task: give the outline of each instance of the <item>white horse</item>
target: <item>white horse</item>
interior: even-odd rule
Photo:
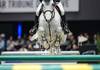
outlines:
[[[64,15],[64,10],[60,5],[61,14],[60,15],[57,9],[55,7],[55,2],[54,4],[53,0],[43,0],[43,1],[39,6],[37,10],[36,15],[38,15],[39,17],[39,11],[41,7],[42,11],[41,13],[39,19],[38,17],[39,24],[38,29],[35,35],[32,35],[34,36],[30,39],[33,40],[38,39],[38,41],[45,49],[46,50],[51,50],[49,51],[53,54],[58,54],[60,50],[60,44],[62,44],[65,40],[64,33],[61,26],[61,21],[62,21],[61,17],[61,16],[62,14],[63,15]]]

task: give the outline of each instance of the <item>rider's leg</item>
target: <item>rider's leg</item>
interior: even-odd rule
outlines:
[[[66,20],[65,17],[66,19],[64,8],[61,2],[59,2],[56,4],[60,11],[62,21],[61,22],[62,30],[65,32],[63,33],[67,33],[69,31],[65,30],[67,26]],[[66,27],[65,28],[65,26],[66,26]]]
[[[59,8],[61,12],[62,17],[65,13],[64,8],[61,2],[58,2],[57,5]]]
[[[64,15],[60,17],[62,18],[62,20],[61,25],[65,35],[66,34],[67,34],[71,32],[69,29],[68,24],[66,20],[66,16]]]
[[[37,8],[36,12],[36,16],[40,16],[40,12],[41,14],[43,4],[41,2]]]
[[[35,25],[31,28],[29,32],[31,34],[29,35],[34,35],[36,32],[38,28],[38,24],[39,26],[38,21],[38,16],[35,16],[35,20],[34,23]]]

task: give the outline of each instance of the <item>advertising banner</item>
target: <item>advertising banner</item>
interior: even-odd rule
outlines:
[[[2,12],[7,13],[20,13],[31,12],[31,13],[36,11],[36,9],[39,4],[39,0],[0,0],[0,12],[4,13]],[[78,12],[79,10],[79,0],[61,0],[62,3],[66,12]]]

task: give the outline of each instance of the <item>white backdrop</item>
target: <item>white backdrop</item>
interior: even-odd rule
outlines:
[[[2,12],[9,13],[14,13],[15,12],[20,13],[24,13],[27,12],[25,13],[30,12],[35,12],[37,7],[39,3],[39,0],[0,0],[0,12],[4,13]],[[79,0],[61,0],[64,7],[65,11],[70,12],[78,12],[79,10]]]
[[[79,0],[61,0],[64,7],[65,11],[70,12],[78,12],[79,10]]]

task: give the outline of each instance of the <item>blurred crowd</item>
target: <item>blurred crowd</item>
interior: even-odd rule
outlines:
[[[0,34],[0,51],[29,51],[40,50],[40,47],[37,42],[36,44],[36,41],[30,41],[30,37],[32,36],[28,36],[26,37],[27,36],[21,37],[20,36],[15,39],[13,36],[9,36],[9,39],[8,37],[7,39],[5,34]]]
[[[30,41],[31,35],[28,36],[18,37],[16,39],[12,37],[14,36],[8,36],[10,37],[6,38],[6,35],[2,33],[1,35],[0,33],[0,51],[40,51],[44,49],[39,45],[40,44],[35,41],[37,40],[33,41]],[[92,35],[92,37],[87,33],[80,33],[79,35],[75,36],[73,34],[69,35],[67,35],[66,40],[62,45],[61,43],[61,50],[66,51],[74,50],[72,51],[76,50],[79,50],[80,47],[85,46],[93,45],[97,45],[97,34]],[[87,48],[88,50],[88,47]]]

